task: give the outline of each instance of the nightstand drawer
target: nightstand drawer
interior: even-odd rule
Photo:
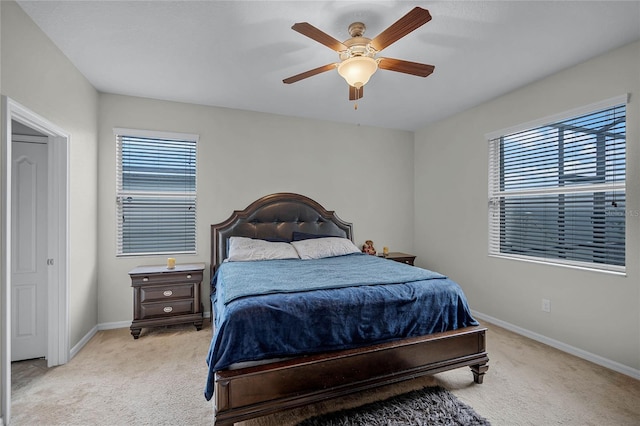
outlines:
[[[177,299],[190,298],[194,298],[194,291],[193,293],[194,285],[192,284],[187,284],[183,285],[171,285],[147,287],[141,287],[140,292],[140,302],[142,303],[154,301],[173,300]]]
[[[136,274],[131,277],[132,283],[133,286],[140,285],[148,285],[179,282],[192,283],[198,283],[202,281],[203,271],[188,271],[186,272],[173,272],[150,274]]]
[[[194,304],[193,300],[183,300],[179,301],[168,301],[165,303],[158,302],[154,303],[141,304],[141,319],[145,319],[153,317],[160,317],[173,316],[183,314],[189,314],[194,312]]]

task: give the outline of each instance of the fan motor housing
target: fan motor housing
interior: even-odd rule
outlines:
[[[353,37],[349,39],[344,41],[343,44],[348,48],[346,51],[340,52],[340,58],[344,60],[345,59],[358,56],[363,56],[374,57],[376,53],[375,49],[370,46],[371,39],[365,37],[359,36],[361,37]]]
[[[354,22],[348,26],[348,33],[349,33],[351,37],[355,38],[356,37],[360,37],[364,35],[366,29],[366,25],[364,23],[360,22]]]

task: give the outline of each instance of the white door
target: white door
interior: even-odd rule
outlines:
[[[43,143],[22,142],[12,141],[12,148],[12,290],[11,325],[12,323],[11,357],[12,361],[43,357],[47,356],[47,262],[47,176],[47,145]]]

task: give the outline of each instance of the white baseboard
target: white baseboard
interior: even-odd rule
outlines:
[[[108,330],[113,329],[126,328],[130,327],[131,323],[130,319],[129,321],[122,321],[105,323],[101,323],[97,325],[97,329],[100,331],[101,330]],[[205,318],[209,318],[211,317],[211,313],[209,312],[203,312],[203,317]]]
[[[534,332],[476,311],[472,310],[472,315],[476,318],[496,325],[518,334],[539,342],[550,346],[567,353],[628,376],[640,380],[640,370],[633,368],[617,362],[586,351],[556,340]]]
[[[121,321],[115,322],[101,323],[92,328],[70,351],[70,360],[83,348],[98,331],[115,329],[124,328],[128,328],[131,324],[131,320],[127,321]],[[211,318],[211,312],[204,312],[203,315],[204,318]],[[4,423],[0,422],[0,424],[1,425]]]
[[[70,354],[69,360],[73,359],[73,358],[90,340],[97,332],[99,327],[95,326],[71,349]]]
[[[640,381],[640,370],[625,365],[578,348],[523,328],[474,310],[472,310],[472,315],[480,320],[486,321],[533,340],[537,341],[596,364],[636,379]],[[74,357],[89,341],[98,331],[130,327],[131,321],[120,321],[118,322],[101,323],[91,329],[70,351],[70,359]],[[203,312],[204,318],[211,318],[211,312]]]
[[[123,328],[127,328],[131,326],[131,322],[130,320],[128,321],[111,322],[107,323],[101,323],[97,325],[98,330],[107,330]]]

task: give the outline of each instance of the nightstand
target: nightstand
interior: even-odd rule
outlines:
[[[193,323],[197,330],[202,329],[203,319],[203,308],[200,298],[200,287],[205,267],[204,263],[178,265],[173,269],[169,269],[165,266],[139,266],[129,271],[133,293],[133,320],[130,328],[133,339],[138,339],[141,328],[186,323]]]
[[[386,256],[382,255],[383,258],[403,263],[414,266],[414,261],[416,257],[415,255],[399,252],[389,252]]]

